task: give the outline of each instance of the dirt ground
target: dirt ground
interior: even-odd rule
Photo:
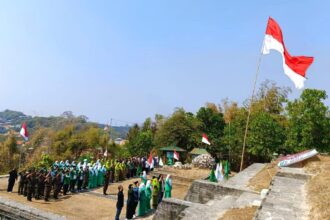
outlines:
[[[171,174],[182,177],[190,179],[201,179],[205,178],[210,174],[210,170],[208,169],[201,169],[197,168],[187,169],[178,169],[171,167],[168,167],[164,168],[158,170],[164,172]]]
[[[248,185],[249,187],[250,188],[258,192],[261,192],[262,189],[268,189],[272,180],[273,176],[277,173],[278,169],[277,165],[275,162],[273,163],[268,164],[251,179],[250,180]]]
[[[330,156],[318,156],[309,160],[304,167],[307,172],[314,176],[307,182],[306,186],[307,196],[307,200],[310,207],[310,211],[309,215],[310,219],[329,219],[330,213],[330,208],[329,210],[330,204]]]
[[[252,207],[238,208],[231,209],[226,212],[219,220],[249,220],[253,219],[254,216],[257,210],[257,207],[253,206]]]
[[[48,202],[41,200],[33,200],[32,202],[28,202],[26,198],[17,194],[17,182],[15,185],[13,193],[7,193],[6,191],[8,180],[7,178],[0,178],[0,196],[12,199],[18,202],[26,204],[42,210],[65,216],[69,219],[114,219],[116,211],[116,197],[118,190],[118,185],[121,184],[124,189],[125,202],[127,198],[128,185],[132,183],[136,180],[140,182],[140,178],[131,179],[117,183],[110,184],[108,190],[107,189],[108,196],[103,196],[103,187],[90,191],[92,192],[87,192],[64,196],[60,196],[60,199],[56,201],[52,199]],[[167,173],[174,175],[185,176],[198,179],[202,176],[208,175],[209,171],[196,169],[187,171],[170,168]],[[184,198],[189,188],[189,184],[182,184],[174,180],[173,183],[172,197],[180,199]],[[122,209],[121,219],[125,219],[126,206]]]

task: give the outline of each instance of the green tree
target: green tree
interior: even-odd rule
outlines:
[[[285,136],[284,129],[279,122],[272,117],[270,113],[263,111],[261,111],[254,114],[251,122],[249,131],[248,140],[247,139],[248,145],[247,152],[256,158],[254,161],[259,162],[267,162],[271,160],[273,153],[278,151],[283,145],[285,141]]]
[[[206,107],[201,107],[197,113],[196,118],[201,122],[200,126],[200,130],[208,136],[209,140],[211,143],[211,145],[207,145],[200,143],[198,144],[206,148],[211,155],[216,156],[217,156],[224,151],[223,146],[221,139],[223,137],[223,133],[225,125],[225,123],[224,118],[222,113],[216,105],[211,103],[208,103]],[[201,138],[201,133],[200,136]]]
[[[286,146],[295,152],[307,149],[311,149],[315,148],[319,151],[324,152],[330,152],[330,124],[329,111],[327,106],[323,102],[327,97],[326,92],[321,90],[311,89],[305,89],[301,95],[300,98],[288,103],[287,109],[288,115],[288,120],[287,137]]]
[[[201,132],[200,129],[201,123],[193,114],[189,112],[185,112],[183,108],[179,108],[161,125],[155,136],[155,142],[158,147],[171,145],[175,144],[180,147],[189,151],[193,148],[199,145],[201,136]]]

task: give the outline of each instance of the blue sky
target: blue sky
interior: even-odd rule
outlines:
[[[207,102],[220,103],[223,98],[241,102],[250,96],[258,57],[268,17],[273,17],[282,27],[287,48],[292,55],[301,55],[314,56],[315,60],[307,74],[308,78],[305,88],[314,88],[326,90],[330,95],[330,77],[329,73],[330,57],[330,27],[330,2],[322,1],[189,1],[141,1],[0,1],[0,110],[7,109],[19,110],[31,115],[58,115],[67,110],[71,110],[77,115],[82,114],[87,115],[92,121],[109,122],[111,117],[131,122],[142,122],[145,118],[158,113],[166,115],[171,114],[175,107],[183,107],[187,110],[194,112]],[[280,86],[290,86],[293,91],[289,98],[297,98],[302,91],[294,89],[293,83],[283,74],[280,54],[275,52],[262,58],[259,83],[267,79],[275,81]]]

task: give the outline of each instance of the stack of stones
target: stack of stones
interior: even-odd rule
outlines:
[[[202,168],[206,169],[209,168],[207,169],[212,169],[215,165],[215,160],[211,155],[207,154],[204,154],[200,155],[193,159],[192,163],[194,167]]]
[[[192,165],[188,163],[189,164],[183,164],[180,162],[176,162],[173,167],[177,169],[191,169],[192,167]]]

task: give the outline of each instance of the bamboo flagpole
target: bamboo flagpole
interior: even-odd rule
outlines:
[[[249,105],[248,112],[247,120],[245,130],[243,142],[242,152],[240,168],[240,171],[242,171],[244,162],[244,158],[246,143],[247,136],[249,124],[251,113],[252,106],[254,99],[255,92],[256,86],[256,85],[258,78],[260,70],[260,66],[262,57],[262,50],[264,46],[264,42],[263,40],[262,46],[258,60],[257,65],[255,77],[253,87],[253,89]]]

